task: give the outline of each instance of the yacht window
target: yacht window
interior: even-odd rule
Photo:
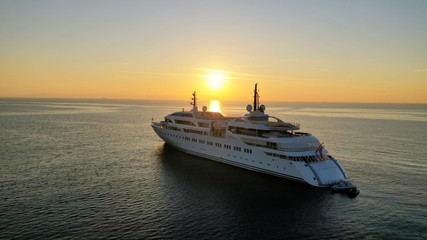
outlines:
[[[209,128],[209,123],[202,122],[198,122],[198,124],[200,127]]]
[[[239,122],[243,123],[246,122],[246,119],[244,118],[239,118],[234,121]]]
[[[262,116],[252,116],[248,117],[248,120],[253,121],[268,121],[268,115],[264,115]]]
[[[174,121],[178,124],[188,125],[191,126],[195,126],[193,122],[189,121],[180,120],[176,120]]]
[[[174,116],[187,117],[191,118],[194,116],[190,113],[186,113],[179,112],[171,114]]]

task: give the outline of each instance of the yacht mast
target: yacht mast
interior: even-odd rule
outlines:
[[[197,109],[196,100],[197,102],[196,94],[195,90],[192,95],[193,95],[192,99],[191,97],[192,101],[191,105],[193,106],[193,110],[196,110]]]
[[[255,84],[254,95],[254,107],[253,111],[260,110],[259,105],[259,96],[257,86],[258,83]]]
[[[255,112],[258,108],[257,97],[258,92],[257,94],[257,83],[255,84],[254,95],[254,110]]]

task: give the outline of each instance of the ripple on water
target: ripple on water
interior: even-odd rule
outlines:
[[[424,179],[426,175],[425,149],[426,123],[421,121],[395,120],[364,118],[331,117],[327,113],[316,110],[321,116],[285,116],[296,120],[326,143],[327,148],[339,159],[348,174],[361,189],[361,194],[352,200],[344,194],[331,194],[329,190],[322,189],[240,169],[185,154],[163,144],[148,125],[152,116],[160,118],[172,111],[169,107],[145,107],[143,102],[122,105],[107,103],[94,106],[83,103],[60,106],[52,104],[40,106],[34,103],[12,107],[15,114],[0,115],[0,158],[2,165],[0,169],[0,238],[82,238],[179,239],[262,239],[266,238],[281,239],[290,237],[295,239],[344,238],[408,238],[425,239],[427,208],[425,201],[427,191]],[[48,105],[54,108],[55,114],[40,114]],[[285,110],[277,108],[277,112]]]

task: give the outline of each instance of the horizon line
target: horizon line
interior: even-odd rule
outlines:
[[[0,99],[19,99],[23,100],[27,99],[40,100],[93,100],[101,100],[124,101],[158,101],[165,102],[182,101],[185,99],[170,99],[166,100],[158,99],[150,99],[128,98],[94,98],[62,97],[4,97],[0,96]],[[283,102],[292,103],[335,103],[358,104],[410,104],[427,105],[427,102],[370,102],[354,102],[350,101],[346,102],[342,101],[263,101],[269,103],[285,103]],[[228,100],[223,102],[237,102],[241,103],[246,101],[236,100]],[[210,101],[215,100],[222,101],[218,99],[211,99],[205,101]]]

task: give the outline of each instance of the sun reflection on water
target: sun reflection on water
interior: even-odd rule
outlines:
[[[221,112],[220,106],[220,102],[217,100],[211,100],[209,104],[209,106],[208,111],[215,112]]]

